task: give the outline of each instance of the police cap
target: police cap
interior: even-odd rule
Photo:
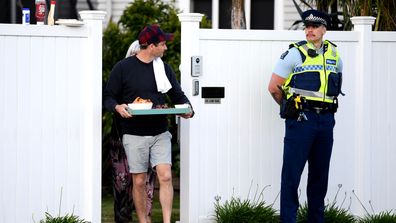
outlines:
[[[312,8],[312,10],[308,10],[303,13],[302,16],[304,24],[307,25],[311,24],[318,25],[323,25],[327,27],[330,23],[330,17],[325,13],[317,10],[313,10]]]

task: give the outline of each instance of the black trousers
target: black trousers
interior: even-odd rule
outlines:
[[[302,172],[307,161],[308,163],[308,180],[307,189],[308,211],[308,222],[315,223],[324,223],[324,201],[327,191],[329,167],[333,142],[333,130],[335,122],[333,113],[318,114],[312,111],[305,111],[308,120],[297,121],[297,119],[286,119],[285,124],[285,130],[283,162],[281,181],[281,203],[280,214],[282,223],[296,223],[296,218],[297,210],[299,206],[298,195],[298,189]]]

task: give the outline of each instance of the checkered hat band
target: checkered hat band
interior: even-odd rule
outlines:
[[[293,73],[299,73],[305,71],[318,71],[323,70],[323,65],[308,65],[306,66],[298,66],[294,68]],[[336,67],[332,66],[326,66],[326,70],[336,72]]]
[[[309,15],[309,16],[305,18],[305,22],[310,22],[319,23],[323,24],[327,26],[327,24],[326,20],[320,17],[315,16],[312,14]]]

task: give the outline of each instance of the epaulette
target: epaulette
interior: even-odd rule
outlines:
[[[325,40],[334,46],[337,47],[337,45],[328,40]]]
[[[296,47],[296,48],[298,51],[300,53],[302,62],[304,62],[306,60],[306,56],[304,54],[298,47],[302,46],[303,45],[307,44],[307,41],[301,41],[299,42],[290,44],[289,46],[289,50],[290,49],[294,47]]]
[[[308,41],[303,40],[305,41],[296,42],[298,43],[293,43],[289,45],[289,49],[296,46],[298,47],[303,45],[308,43],[306,42]]]

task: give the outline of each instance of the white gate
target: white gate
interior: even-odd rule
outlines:
[[[265,201],[269,204],[275,201],[274,208],[279,209],[279,199],[275,199],[280,191],[280,177],[283,147],[284,124],[278,115],[279,108],[267,91],[267,87],[275,62],[290,43],[305,39],[303,31],[226,30],[212,29],[199,29],[200,14],[179,14],[182,27],[181,66],[182,86],[191,100],[196,112],[195,118],[181,121],[181,222],[209,222],[213,219],[215,196],[221,196],[221,203],[232,196],[247,197],[250,192],[250,199],[268,185],[263,194]],[[347,96],[340,98],[340,108],[336,115],[335,139],[330,172],[329,187],[327,199],[332,202],[341,183],[342,185],[337,204],[341,205],[345,192],[347,197],[343,207],[348,208],[350,202],[352,213],[360,215],[365,214],[357,199],[358,197],[369,210],[369,200],[377,211],[390,210],[396,208],[396,181],[392,170],[396,169],[396,142],[392,139],[396,134],[395,121],[392,116],[396,108],[396,104],[392,102],[393,90],[396,76],[392,74],[392,52],[396,52],[396,32],[371,32],[371,24],[374,20],[370,17],[354,20],[356,31],[336,32],[327,31],[326,38],[337,44],[344,63],[344,78],[343,89]],[[193,80],[198,80],[200,87],[224,87],[225,95],[220,104],[207,104],[201,95],[193,96]],[[191,56],[202,56],[202,76],[191,77]],[[305,202],[306,172],[301,179],[301,202]]]

